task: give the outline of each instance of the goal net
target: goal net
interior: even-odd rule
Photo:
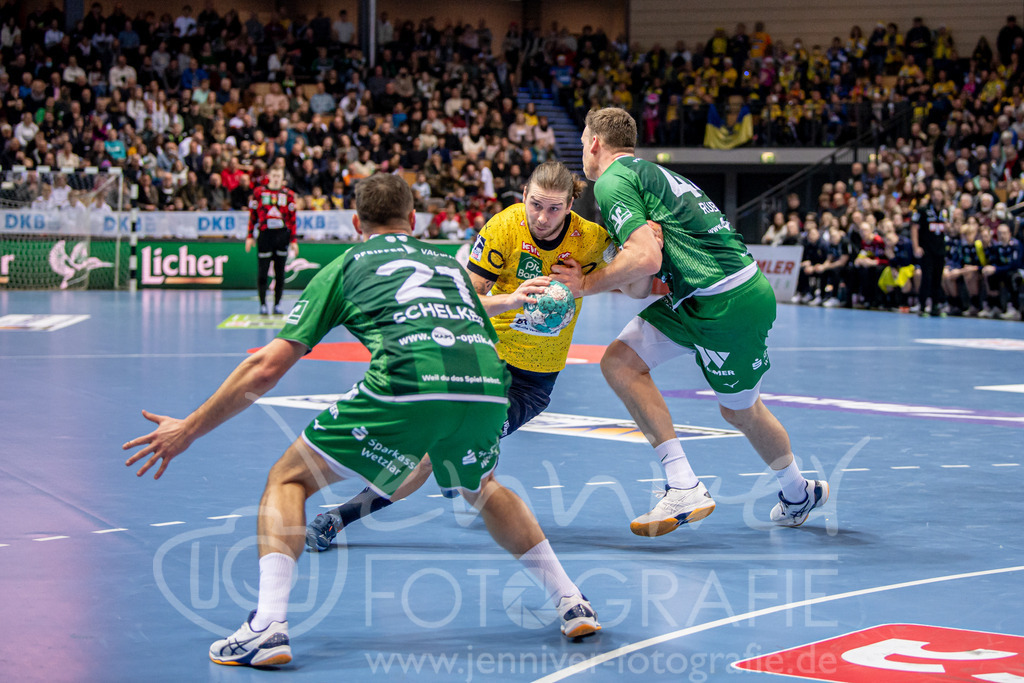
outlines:
[[[0,170],[0,289],[126,289],[128,285],[128,245],[130,201],[126,197],[124,180],[119,168],[55,169],[41,166],[33,169],[18,167]]]

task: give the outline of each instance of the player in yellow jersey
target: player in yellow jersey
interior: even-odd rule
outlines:
[[[471,250],[467,271],[498,336],[497,353],[507,363],[512,379],[508,392],[509,410],[502,434],[504,438],[547,408],[557,375],[564,368],[582,301],[576,299],[576,314],[567,326],[553,335],[534,329],[521,310],[550,284],[551,266],[571,258],[588,274],[609,262],[616,251],[605,229],[571,211],[573,203],[586,185],[559,162],[551,161],[538,165],[526,183],[523,203],[510,206],[491,218],[481,231]],[[346,503],[316,517],[307,527],[306,544],[313,550],[325,551],[341,528],[416,491],[431,474],[429,458],[424,458],[391,498],[381,497],[368,488]]]
[[[542,181],[561,175],[574,179],[561,163],[552,162],[538,167],[527,184],[523,203],[511,206],[496,215],[485,225],[473,246],[467,268],[479,294],[492,294],[482,300],[499,336],[498,353],[511,367],[538,373],[556,373],[564,368],[576,321],[576,317],[563,329],[553,335],[534,328],[521,310],[526,297],[538,294],[550,283],[551,266],[568,258],[578,260],[585,272],[593,271],[610,259],[611,240],[603,228],[571,212],[572,198],[567,203],[562,189],[549,189]],[[577,298],[577,316],[582,302]]]

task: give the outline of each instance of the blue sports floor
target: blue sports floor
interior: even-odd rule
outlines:
[[[202,402],[247,352],[273,338],[271,330],[217,329],[229,315],[256,311],[252,292],[145,291],[139,292],[0,292],[0,327],[55,323],[43,315],[89,316],[52,332],[0,328],[0,681],[353,681],[398,680],[756,681],[813,679],[841,681],[1024,681],[1024,494],[1024,324],[782,305],[770,343],[773,366],[763,385],[767,403],[789,430],[802,469],[829,478],[833,492],[827,506],[799,529],[776,528],[767,521],[777,488],[746,441],[730,434],[691,359],[681,359],[655,371],[692,462],[719,503],[713,516],[655,540],[633,536],[627,523],[652,505],[661,474],[650,448],[629,430],[627,413],[592,363],[571,364],[561,375],[545,420],[504,440],[498,477],[526,498],[570,574],[591,598],[605,629],[579,644],[563,640],[541,590],[495,544],[461,500],[443,500],[433,485],[343,532],[333,551],[302,556],[291,600],[292,663],[274,672],[216,666],[206,658],[209,643],[236,629],[256,602],[255,509],[270,465],[315,413],[297,405],[307,396],[342,393],[363,373],[364,363],[304,360],[267,396],[279,401],[253,407],[199,441],[156,482],[125,467],[121,443],[151,430],[140,409],[181,417]],[[638,305],[614,294],[587,300],[575,339],[578,344],[605,345],[616,335]],[[349,498],[362,484],[338,483],[309,501],[307,514]],[[339,330],[328,341],[352,341]],[[761,656],[741,670],[731,664]]]

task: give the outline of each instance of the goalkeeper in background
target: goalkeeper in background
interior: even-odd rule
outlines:
[[[512,379],[508,392],[509,408],[501,437],[510,434],[547,408],[557,375],[564,368],[582,301],[576,299],[576,314],[561,330],[546,333],[535,328],[521,309],[550,284],[551,266],[571,257],[586,274],[605,266],[614,250],[606,229],[570,211],[586,184],[559,162],[551,161],[538,165],[525,185],[523,202],[506,208],[488,221],[473,244],[467,268],[472,282],[498,335],[497,353],[507,365]],[[307,526],[306,544],[313,550],[325,551],[341,528],[416,491],[431,474],[429,458],[425,458],[391,498],[382,498],[368,488],[346,503],[318,516]]]
[[[276,167],[268,171],[266,183],[255,189],[249,203],[250,214],[245,249],[247,253],[256,245],[258,261],[257,283],[261,314],[268,314],[266,298],[270,264],[274,264],[275,284],[273,314],[281,314],[280,305],[284,290],[286,261],[290,250],[294,258],[298,252],[296,229],[296,194],[284,185],[284,170]]]

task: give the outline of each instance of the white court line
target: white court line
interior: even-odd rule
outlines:
[[[654,478],[650,479],[640,479],[636,481],[638,482],[651,482],[666,481],[666,479],[664,478]]]
[[[920,466],[892,466],[891,469],[898,470],[920,469]]]
[[[53,536],[49,537],[37,538],[33,539],[33,541],[40,542],[44,542],[48,541],[66,539],[70,537],[62,534],[58,536]]]
[[[869,468],[845,468],[840,471],[844,472],[853,472],[870,471]]]
[[[1024,393],[1024,384],[1012,384],[1010,385],[993,385],[975,386],[974,389],[979,390],[995,391],[1015,393]]]
[[[559,681],[592,668],[603,663],[643,649],[689,635],[767,615],[791,610],[802,607],[905,588],[968,578],[1023,571],[1024,565],[1004,568],[957,574],[898,583],[863,589],[798,601],[745,613],[682,629],[624,646],[602,654],[538,679],[533,683],[551,683]]]
[[[229,515],[224,515],[207,517],[207,519],[212,520],[219,520],[226,519],[239,518],[243,515],[235,514],[227,514]]]
[[[532,488],[539,490],[553,489],[564,488],[564,485],[543,485],[541,486],[535,486]]]
[[[221,353],[188,353],[166,354],[146,354],[142,353],[124,354],[65,354],[43,355],[8,355],[0,356],[0,360],[79,359],[122,359],[145,358],[195,358],[218,357],[240,357],[250,355],[245,353],[233,352],[225,352]]]
[[[150,526],[155,527],[161,527],[175,525],[185,524],[187,522],[181,521],[170,521],[172,522],[154,523],[150,524]]]
[[[921,351],[927,349],[919,346],[863,346],[859,347],[772,347],[770,352],[802,352],[809,351],[813,352],[846,351]]]
[[[992,466],[995,467],[1016,467],[1021,465],[1018,463],[993,463]]]
[[[425,497],[432,498],[444,498],[443,494],[429,494]]]
[[[599,481],[597,482],[588,482],[585,484],[589,486],[612,485],[619,483],[614,481]]]
[[[9,544],[0,544],[0,547],[9,547]]]
[[[939,467],[944,468],[969,468],[970,466],[971,465],[961,464],[957,464],[953,465],[942,465]]]
[[[93,534],[105,534],[109,533],[127,531],[127,528],[111,528],[107,529],[92,531]]]
[[[739,473],[738,476],[742,476],[746,477],[753,476],[760,476],[766,473],[762,472],[750,472],[748,473]]]

